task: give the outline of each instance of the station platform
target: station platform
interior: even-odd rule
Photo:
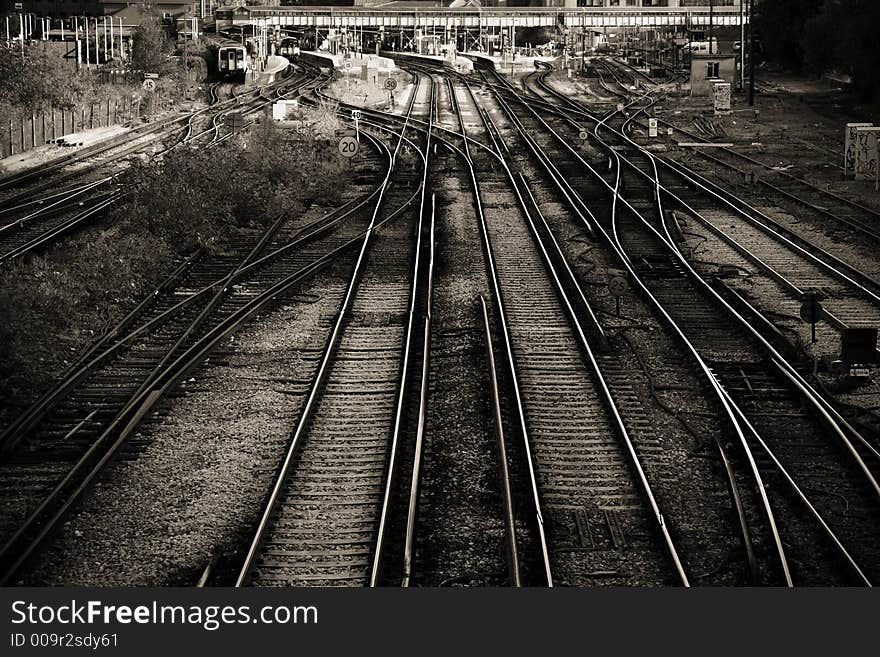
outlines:
[[[405,57],[423,59],[434,62],[441,63],[452,66],[458,71],[462,73],[471,73],[473,70],[473,60],[469,58],[461,56],[457,56],[454,61],[451,58],[438,55],[432,55],[422,54],[405,51],[401,53],[395,53]]]
[[[257,84],[261,85],[273,83],[277,75],[287,69],[290,65],[289,59],[281,56],[273,55],[267,58],[266,67],[258,73],[257,80]]]
[[[333,54],[323,51],[304,51],[299,56],[320,66],[328,66],[344,72],[348,69],[351,74],[359,74],[365,65],[371,70],[380,70],[384,72],[392,71],[396,68],[394,62],[391,58],[368,53],[349,53],[349,57],[342,54]],[[350,63],[350,69],[345,67],[346,62]]]
[[[533,56],[517,55],[515,59],[506,58],[499,55],[489,55],[482,51],[465,51],[460,54],[473,59],[478,59],[492,62],[495,68],[499,71],[507,71],[520,72],[534,69],[537,62],[541,62],[550,63],[556,60],[557,56]]]

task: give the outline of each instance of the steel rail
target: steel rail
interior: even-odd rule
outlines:
[[[397,480],[398,453],[403,429],[406,398],[410,378],[409,365],[412,342],[414,338],[416,315],[419,296],[419,289],[425,198],[427,187],[428,162],[431,134],[430,127],[433,123],[434,83],[431,79],[429,120],[424,155],[426,163],[423,173],[421,185],[421,197],[419,219],[416,231],[416,246],[409,311],[404,344],[401,377],[398,392],[385,485],[373,556],[369,586],[374,587],[379,586],[385,547],[385,541],[390,518],[393,490]],[[407,586],[411,563],[412,544],[408,544],[404,556],[404,580]],[[431,235],[431,268],[433,268],[433,205],[432,208]],[[423,429],[423,401],[420,405],[419,428],[420,435]],[[414,522],[414,509],[412,519],[407,519],[407,538]],[[415,483],[417,471],[414,471],[412,488],[416,490],[411,497],[418,492]],[[415,102],[416,90],[414,90],[410,100],[412,108]],[[421,443],[421,435],[416,437],[418,458],[418,449]],[[428,356],[426,351],[423,356],[426,361]]]
[[[856,289],[859,294],[868,297],[872,304],[880,306],[880,282],[803,237],[792,232],[764,213],[725,191],[695,172],[674,161],[658,157],[642,148],[623,132],[611,131],[625,139],[639,150],[642,155],[649,156],[654,167],[659,163],[686,180],[693,187],[704,190],[754,226],[827,273],[831,276]],[[753,261],[778,282],[800,298],[805,293],[782,274],[774,269],[745,247],[706,220],[682,199],[653,179],[657,193],[666,193],[679,202],[708,228],[730,243],[745,256]],[[594,121],[601,121],[584,110],[574,101],[566,96],[557,96],[574,107],[574,111]],[[829,313],[829,321],[839,329],[846,326],[845,322]],[[650,180],[649,176],[624,157],[624,161],[638,174]],[[630,122],[634,121],[640,112],[648,108],[642,108],[629,118]],[[606,122],[614,115],[613,111],[605,116],[605,127],[610,129]],[[825,262],[815,254],[820,254],[831,262]],[[542,81],[543,87],[553,93],[547,85]],[[605,149],[612,151],[611,147],[606,145]],[[750,213],[762,220],[757,221]],[[865,285],[879,291],[874,292]],[[737,207],[737,202],[745,207]],[[596,133],[597,140],[602,142]]]
[[[141,394],[141,403],[135,414],[98,461],[46,521],[37,527],[37,523],[50,506],[73,481],[75,471],[70,471],[0,551],[0,559],[4,559],[27,532],[36,527],[37,534],[25,546],[0,578],[0,585],[7,583],[41,544],[46,537],[58,524],[132,434],[146,415],[174,386],[203,360],[219,342],[235,332],[251,317],[273,302],[277,296],[332,261],[335,257],[355,245],[366,232],[354,238],[281,280],[245,305],[212,329],[177,359],[167,370],[162,380],[156,383],[162,386]],[[88,457],[96,453],[101,444],[110,438],[110,430],[103,433],[89,450]],[[84,457],[76,467],[81,468],[88,458]],[[396,215],[399,209],[381,222],[388,221]],[[379,148],[381,143],[368,136]]]
[[[548,265],[551,275],[575,327],[581,347],[586,355],[595,379],[598,383],[607,407],[611,414],[614,426],[623,443],[628,458],[650,507],[680,582],[686,587],[690,586],[689,579],[654,493],[640,460],[638,453],[620,414],[615,400],[588,339],[578,320],[573,305],[565,292],[558,274],[550,261],[548,253],[539,235],[531,214],[526,208],[520,193],[517,189],[517,194],[523,206],[525,214]],[[524,178],[520,180],[534,207],[534,211],[541,219],[542,223],[546,223],[538,204]],[[520,123],[516,129],[524,130]],[[526,136],[526,132],[521,132],[522,137]]]
[[[775,170],[772,165],[728,147],[722,147],[717,150],[754,165],[756,165],[781,177],[797,183],[816,193],[860,211],[880,219],[880,210],[867,206],[822,187],[817,184],[784,171]],[[764,184],[778,192],[789,195],[792,199],[802,203],[839,221],[852,225],[880,240],[880,234],[860,222],[852,222],[831,213],[826,210],[771,184],[759,178],[758,183]],[[659,122],[688,137],[698,141],[708,143],[712,142],[697,134],[676,125],[665,119],[658,119]],[[699,149],[692,149],[693,152],[709,160],[741,172],[737,167]]]
[[[0,233],[7,231],[28,221],[79,196],[112,179],[112,176],[97,181],[88,183],[77,187],[69,193],[65,192],[56,193],[44,198],[33,201],[5,210],[0,210],[0,214],[6,213],[32,205],[38,204],[42,206],[23,217],[13,220],[6,224],[0,226]],[[65,197],[44,206],[43,201],[50,201],[60,196]]]
[[[119,136],[82,149],[52,161],[0,179],[0,190],[19,185],[23,182],[37,177],[43,179],[69,165],[117,148],[125,148],[99,164],[104,165],[145,147],[144,143],[127,144],[146,136],[167,131],[170,136],[170,129],[185,121],[189,123],[205,112],[213,112],[236,100],[232,99],[175,118],[159,120],[133,129]],[[77,170],[42,182],[37,185],[5,199],[0,200],[0,212],[9,208],[11,204],[26,200],[33,194],[45,188],[55,186],[61,181],[82,176],[83,170]],[[279,80],[268,86],[272,87],[287,84],[287,80]],[[165,135],[159,135],[157,139],[163,139]],[[248,93],[259,93],[258,89]]]
[[[864,446],[871,454],[880,459],[880,453],[832,406],[830,402],[818,393],[814,393],[813,399],[823,407],[834,420],[835,424],[832,428],[837,435],[843,435],[839,426],[846,428],[860,444]],[[742,321],[745,328],[759,338],[761,343],[772,349],[772,345],[731,307],[704,281],[694,272],[701,285],[709,289],[714,296],[734,313],[738,321]],[[856,456],[856,461],[867,476],[876,492],[880,495],[874,478],[847,440],[845,444],[849,452]],[[650,179],[647,174],[630,162],[627,158],[623,158],[605,142],[597,137],[604,148],[610,152],[614,158],[623,159],[637,174]],[[785,363],[789,374],[793,375],[807,388],[812,389],[809,385],[789,363],[784,357],[777,353],[774,348],[773,355],[780,363]],[[607,186],[608,184],[588,163],[561,138],[557,134],[557,139],[565,146]],[[611,131],[630,142],[646,157],[653,158],[653,154],[643,149],[622,132]],[[643,217],[628,202],[624,201],[629,208],[648,228],[656,233],[655,229],[647,223]],[[665,246],[676,251],[678,259],[685,260],[684,255],[677,251],[675,244],[671,242]],[[675,194],[658,184],[660,190],[683,203]],[[566,96],[559,96],[570,103],[575,103]],[[692,271],[691,266],[687,264],[688,270]]]
[[[41,205],[46,202],[56,198],[60,196],[71,195],[80,190],[90,188],[94,183],[89,182],[84,184],[76,185],[71,188],[62,190],[43,197],[24,202],[16,206],[0,208],[0,216],[35,205]]]
[[[66,220],[38,236],[6,252],[0,254],[0,263],[17,258],[52,241],[59,236],[72,230],[112,205],[122,195],[114,192],[110,197]]]
[[[11,250],[4,254],[0,254],[0,262],[9,259],[19,257],[32,250],[43,246],[49,243],[59,236],[72,230],[99,211],[105,211],[125,195],[115,192],[108,192],[113,195],[108,201],[99,203],[88,211],[79,214],[75,217],[51,228],[38,237],[31,240],[24,245]],[[105,184],[116,179],[119,174],[115,174],[84,186],[69,196],[46,207],[38,210],[23,218],[0,227],[0,233],[13,228],[22,226],[24,222],[35,218],[48,212],[51,208],[71,199],[83,192],[96,189]],[[288,93],[294,93],[308,84],[311,80],[293,82],[285,79],[284,84],[288,85],[295,84],[295,89]],[[185,143],[185,139],[158,153],[161,155]],[[265,102],[247,110],[247,114],[255,112],[267,104]],[[122,157],[132,150],[140,149],[142,144],[117,155]],[[77,176],[81,172],[74,172],[70,176]],[[49,199],[58,195],[50,195]]]
[[[846,435],[841,426],[849,430],[853,437],[880,461],[880,452],[869,442],[822,396],[814,391],[809,397],[809,401],[820,409],[820,415],[828,420],[830,428],[839,437],[846,448],[865,475],[878,497],[880,497],[880,487],[874,475]],[[784,364],[784,375],[799,382],[798,390],[813,389],[765,337],[760,336],[767,348],[771,349],[775,362]],[[708,224],[698,212],[659,182],[659,174],[655,167],[656,182],[659,196],[660,190],[680,203],[696,217]],[[643,156],[648,157],[653,163],[654,155],[640,147],[623,132],[617,133],[637,148]],[[680,260],[686,261],[684,254],[678,249],[667,230],[668,242],[664,241],[667,247],[673,249]],[[694,271],[695,276],[719,299],[724,300]],[[642,176],[649,177],[625,157],[623,159],[634,170]],[[749,323],[742,320],[754,334],[761,335]],[[846,326],[830,313],[826,312],[827,316]],[[688,262],[687,267],[692,272],[692,268]],[[666,223],[661,213],[661,222]]]
[[[498,456],[498,473],[501,492],[505,532],[505,553],[509,573],[510,585],[521,588],[522,584],[516,534],[513,497],[511,491],[510,478],[507,460],[506,442],[504,432],[500,393],[495,361],[492,334],[487,305],[485,297],[481,294],[480,299],[484,329],[485,343],[490,381],[490,395]]]
[[[433,292],[433,280],[435,249],[435,225],[436,199],[432,194],[431,219],[429,233],[429,260],[428,264],[425,314],[424,318],[420,390],[417,429],[406,525],[403,576],[401,586],[405,588],[410,586],[413,572],[415,547],[416,521],[419,500],[421,471],[427,416],[429,381]]]
[[[589,209],[584,206],[587,213],[595,227],[615,253],[652,307],[664,320],[692,356],[717,397],[724,412],[745,451],[751,473],[761,498],[764,512],[771,530],[782,570],[788,585],[792,585],[789,569],[773,513],[768,500],[761,476],[753,457],[745,442],[745,436],[715,377],[694,346],[658,300],[650,291],[638,275],[615,236],[609,235]],[[738,487],[733,476],[731,465],[723,445],[715,438],[714,440],[725,468],[729,488],[736,512],[753,579],[758,577],[756,562],[748,525],[742,505]],[[610,185],[564,140],[556,135],[560,142],[580,160],[582,164],[606,185],[611,193],[618,195],[618,188]],[[555,131],[543,122],[546,129],[555,135]],[[616,214],[611,214],[613,223]],[[541,121],[537,113],[531,112]],[[617,213],[615,204],[613,212]]]
[[[487,222],[483,208],[482,199],[467,139],[464,139],[464,154],[468,165],[487,265],[504,338],[505,355],[509,369],[518,422],[521,434],[529,476],[529,484],[541,552],[542,563],[547,586],[553,587],[553,579],[545,528],[534,460],[529,439],[530,432],[526,421],[516,364],[512,344],[512,336],[502,293]],[[467,131],[457,98],[453,92],[452,98],[454,110],[459,120],[462,134],[466,135]],[[499,151],[483,146],[506,170],[513,185],[512,175]],[[466,85],[474,106],[478,106],[470,88]]]
[[[486,147],[480,142],[466,135],[461,134],[438,125],[438,129],[460,138],[464,138],[466,144],[471,142],[475,145],[485,149]],[[458,151],[464,158],[464,153],[461,153],[458,149],[447,143],[447,145],[455,151]],[[726,465],[729,473],[729,462],[725,460]],[[453,103],[455,100],[454,91],[452,92]],[[395,118],[394,115],[390,115],[391,118]],[[462,127],[464,122],[460,120]],[[492,150],[489,152],[495,154]],[[734,488],[735,484],[733,484]]]
[[[304,406],[287,448],[281,468],[270,494],[235,583],[236,588],[244,586],[247,582],[285,484],[295,456],[305,433],[324,381],[329,371],[329,366],[334,354],[348,310],[351,306],[366,259],[366,255],[388,185],[390,181],[398,153],[404,141],[405,124],[401,131],[383,184],[362,243],[349,284],[335,323],[322,355],[318,369],[314,377]]]
[[[827,413],[819,413],[824,416],[833,416],[834,422],[832,429],[839,435],[843,435],[839,427],[842,426],[849,430],[858,441],[875,456],[880,457],[876,449],[836,411],[826,399],[814,391],[809,401],[812,403],[821,405]],[[734,313],[738,320],[763,343],[770,347],[771,345],[749,324],[740,316],[704,281],[693,271],[689,264],[686,264],[687,269],[692,272],[693,276],[715,296]],[[780,363],[785,363],[786,369],[785,374],[788,378],[792,376],[800,382],[800,390],[813,389],[800,376],[798,372],[789,365],[788,361],[774,350],[771,355]],[[643,149],[626,135],[624,131],[611,131],[626,140],[638,149],[640,153],[649,158],[654,159],[653,154]],[[671,239],[665,246],[675,251],[678,258],[684,262],[685,258]],[[648,175],[633,164],[626,158],[622,158],[637,174],[650,179]],[[655,229],[647,223],[640,213],[630,206],[630,210],[652,231],[656,233]],[[657,188],[682,203],[675,194],[661,186],[658,181]],[[566,96],[561,96],[550,87],[545,85],[546,89],[570,103],[578,105]],[[599,139],[600,143],[616,157],[620,156],[603,140]],[[576,152],[572,151],[585,165],[590,167]],[[869,481],[874,480],[868,472]],[[603,179],[594,171],[595,175],[601,180]],[[857,457],[857,462],[860,462],[860,457]],[[638,115],[637,113],[632,118]]]
[[[772,346],[766,339],[747,322],[710,286],[692,269],[683,254],[675,247],[674,243],[667,242],[665,238],[656,231],[631,205],[629,208],[667,249],[671,250],[676,258],[689,273],[690,277],[705,289],[731,314],[735,317],[742,326],[746,328],[771,355],[773,361],[783,374],[791,378],[792,382],[797,382],[798,386],[805,397],[831,425],[832,428],[848,447],[850,453],[854,455],[857,461],[863,464],[860,457],[850,444],[847,438],[838,425],[838,418],[833,416],[835,412],[827,407],[827,402],[814,392],[811,393],[812,389],[776,350]],[[715,384],[725,396],[731,407],[739,417],[746,417],[716,379]],[[854,563],[840,541],[834,537],[834,543],[849,563]],[[598,179],[604,179],[584,161],[584,163]],[[871,482],[873,478],[865,466],[861,470],[866,473]],[[781,554],[782,556],[780,539],[775,536]],[[861,569],[855,566],[857,573],[861,576]],[[763,486],[759,485],[759,489],[764,496]],[[751,460],[750,451],[747,447],[746,452]],[[848,427],[848,423],[843,420],[843,424]],[[821,524],[826,525],[820,516]],[[711,379],[715,379],[714,374]],[[797,492],[802,495],[799,490]]]
[[[738,405],[734,401],[726,390],[722,389],[729,402],[750,435],[755,439],[797,497],[802,502],[841,555],[855,572],[865,586],[872,587],[873,585],[864,572],[825,520],[787,470]]]
[[[224,279],[218,279],[197,290],[162,313],[124,336],[118,337],[121,330],[115,330],[109,334],[109,338],[117,338],[113,344],[90,360],[82,361],[82,366],[32,406],[23,416],[0,435],[0,453],[6,453],[42,418],[52,405],[79,383],[90,373],[140,336],[172,318],[196,301],[209,294],[222,284]],[[311,222],[300,229],[289,243],[242,268],[229,283],[234,283],[259,268],[312,240],[354,214],[379,193],[379,186],[371,194],[350,202]]]
[[[454,145],[447,138],[435,137],[437,141],[441,142],[454,153],[458,154],[468,167],[471,185],[475,196],[478,218],[483,217],[482,210],[482,201],[476,179],[474,165],[470,157],[468,145],[472,144],[501,162],[499,156],[489,147],[467,134],[454,131],[439,125],[435,125],[434,129],[445,133],[455,138],[463,140],[463,150]],[[364,109],[365,113],[376,116],[384,120],[398,123],[403,119],[399,115],[372,110]],[[542,557],[544,561],[544,568],[548,584],[552,587],[552,576],[546,550],[542,548]],[[509,363],[513,363],[510,345],[510,337],[505,325],[504,335],[505,339],[506,355]],[[491,251],[487,251],[487,263],[491,276],[497,277]],[[536,510],[536,517],[538,522],[539,534],[543,537],[543,521],[539,505]],[[524,449],[531,460],[530,448],[527,442]],[[537,499],[537,490],[533,485],[532,492],[533,500]],[[410,123],[421,124],[425,123],[414,118]],[[499,291],[497,280],[493,289],[497,295]],[[518,386],[515,390],[515,397],[520,400]],[[453,93],[452,98],[453,105],[458,105]],[[530,461],[529,466],[533,473],[533,465]],[[488,237],[487,233],[483,232],[484,240]],[[460,127],[465,125],[460,118]],[[519,419],[523,421],[522,410]],[[515,534],[511,539],[515,541]],[[500,311],[504,313],[503,306]],[[521,406],[521,401],[516,402]],[[418,129],[424,130],[424,126]],[[487,248],[484,242],[484,250]]]
[[[476,140],[475,144],[489,151],[499,162],[504,167],[507,172],[519,201],[521,208],[531,223],[532,232],[537,236],[537,229],[532,221],[524,200],[520,193],[515,179],[506,164],[500,153],[502,148],[506,149],[506,145],[503,147],[495,140],[490,122],[487,126],[487,132],[495,144],[494,150],[488,148],[480,142]],[[491,245],[485,225],[485,218],[480,211],[482,227],[488,254],[487,258],[491,263],[490,269],[492,270],[493,278],[493,283],[496,287],[495,294],[501,300],[500,289],[497,285],[497,275],[494,270],[494,262],[491,255]],[[534,466],[530,448],[528,441],[528,431],[525,423],[524,412],[520,403],[520,424],[525,437],[525,446],[529,465],[532,476],[534,477]],[[536,481],[533,477],[533,495],[537,508],[539,516],[539,532],[541,536],[543,550],[546,550],[546,539],[543,532],[543,521],[540,517],[540,503],[537,491]],[[508,359],[510,360],[515,390],[515,398],[520,399],[518,386],[516,379],[516,372],[513,360],[512,350],[509,335],[506,335],[508,350]],[[677,570],[683,582],[687,586],[687,578],[681,567],[681,562],[673,545],[672,551],[673,561],[677,566]],[[455,109],[459,116],[459,122],[463,131],[466,131],[464,121],[458,108],[457,100],[453,91],[452,98]],[[561,286],[561,282],[551,264],[551,270],[553,273],[558,289],[568,303],[567,296]],[[545,551],[545,568],[548,579],[548,583],[552,584],[552,577],[549,564],[549,558]],[[543,253],[546,262],[550,263],[549,254],[538,236],[538,242]],[[662,514],[658,514],[662,531],[671,540],[662,518]],[[466,81],[464,82],[470,93],[475,107],[479,109],[479,105],[474,97],[472,91]],[[588,345],[588,341],[582,330],[578,324],[578,328],[583,343]],[[465,140],[465,153],[469,162],[471,163],[468,146],[468,137]],[[503,300],[499,304],[502,317],[502,324],[506,324],[503,309]],[[570,304],[568,306],[571,314],[577,324],[577,316]],[[481,116],[484,121],[489,117],[481,112]],[[479,194],[477,191],[477,201],[481,208]],[[478,189],[475,178],[473,182],[476,189]],[[622,425],[622,419],[617,415],[618,420]],[[472,176],[473,174],[473,166],[471,162]],[[507,334],[507,327],[505,326],[505,333]],[[540,211],[536,206],[536,210],[540,213]],[[495,131],[497,134],[497,127]]]

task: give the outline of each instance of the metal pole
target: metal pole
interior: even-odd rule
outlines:
[[[749,106],[754,106],[754,100],[755,75],[754,58],[754,28],[753,24],[754,18],[754,0],[749,0],[748,25],[748,36],[749,46],[748,50],[749,58],[749,83],[748,102]]]
[[[745,54],[746,50],[745,37],[745,18],[744,14],[745,0],[739,0],[740,17],[740,83],[741,90],[745,90]]]
[[[88,25],[88,20],[84,15],[84,37],[85,59],[85,64],[87,69],[89,68],[90,64],[89,44]]]
[[[100,51],[99,34],[98,22],[97,17],[94,20],[95,51],[95,59],[96,69],[100,62],[99,55]]]
[[[24,51],[25,53],[24,43],[25,37],[24,18],[23,14],[20,14],[20,33],[19,33],[21,45],[21,50],[22,58],[24,58]]]
[[[714,35],[714,0],[709,0],[709,54],[715,54],[715,49],[713,41]]]

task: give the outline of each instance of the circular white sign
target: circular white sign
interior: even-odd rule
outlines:
[[[626,279],[620,276],[613,276],[608,283],[609,292],[616,297],[622,296],[626,291],[628,287],[628,283]]]
[[[359,149],[359,144],[356,138],[347,134],[341,138],[338,145],[338,149],[341,155],[350,158],[355,156]]]

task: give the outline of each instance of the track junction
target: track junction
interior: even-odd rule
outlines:
[[[148,299],[92,347],[65,379],[0,436],[4,516],[0,560],[3,582],[29,581],[64,523],[122,456],[135,462],[161,429],[155,418],[172,413],[182,383],[260,313],[308,305],[318,284],[331,307],[316,325],[291,397],[296,416],[270,453],[245,522],[214,553],[199,584],[396,586],[479,585],[583,586],[600,585],[872,585],[880,576],[880,446],[877,431],[816,381],[815,363],[847,327],[879,325],[880,284],[841,257],[791,231],[686,164],[647,149],[640,128],[660,98],[651,79],[612,58],[596,58],[592,101],[560,91],[552,62],[514,80],[500,75],[489,59],[475,58],[475,73],[466,76],[430,59],[395,55],[412,82],[407,104],[393,112],[337,103],[342,118],[358,108],[363,153],[355,162],[359,186],[340,208],[307,224],[287,216],[222,258],[191,257]],[[238,96],[166,129],[176,142],[223,140],[218,115],[245,102],[253,108],[294,91],[304,103],[332,102],[331,76],[312,66],[299,65],[294,75],[246,99]],[[797,309],[808,289],[825,289],[827,328],[811,353],[773,322],[772,308]],[[821,204],[798,180],[769,183],[781,194],[871,237],[874,210]],[[98,204],[113,201],[112,177],[96,177],[57,196],[59,205],[88,192]],[[11,259],[66,225],[65,219],[5,247]],[[2,211],[37,214],[22,225],[46,218],[14,196]],[[712,151],[733,168],[736,154]]]

